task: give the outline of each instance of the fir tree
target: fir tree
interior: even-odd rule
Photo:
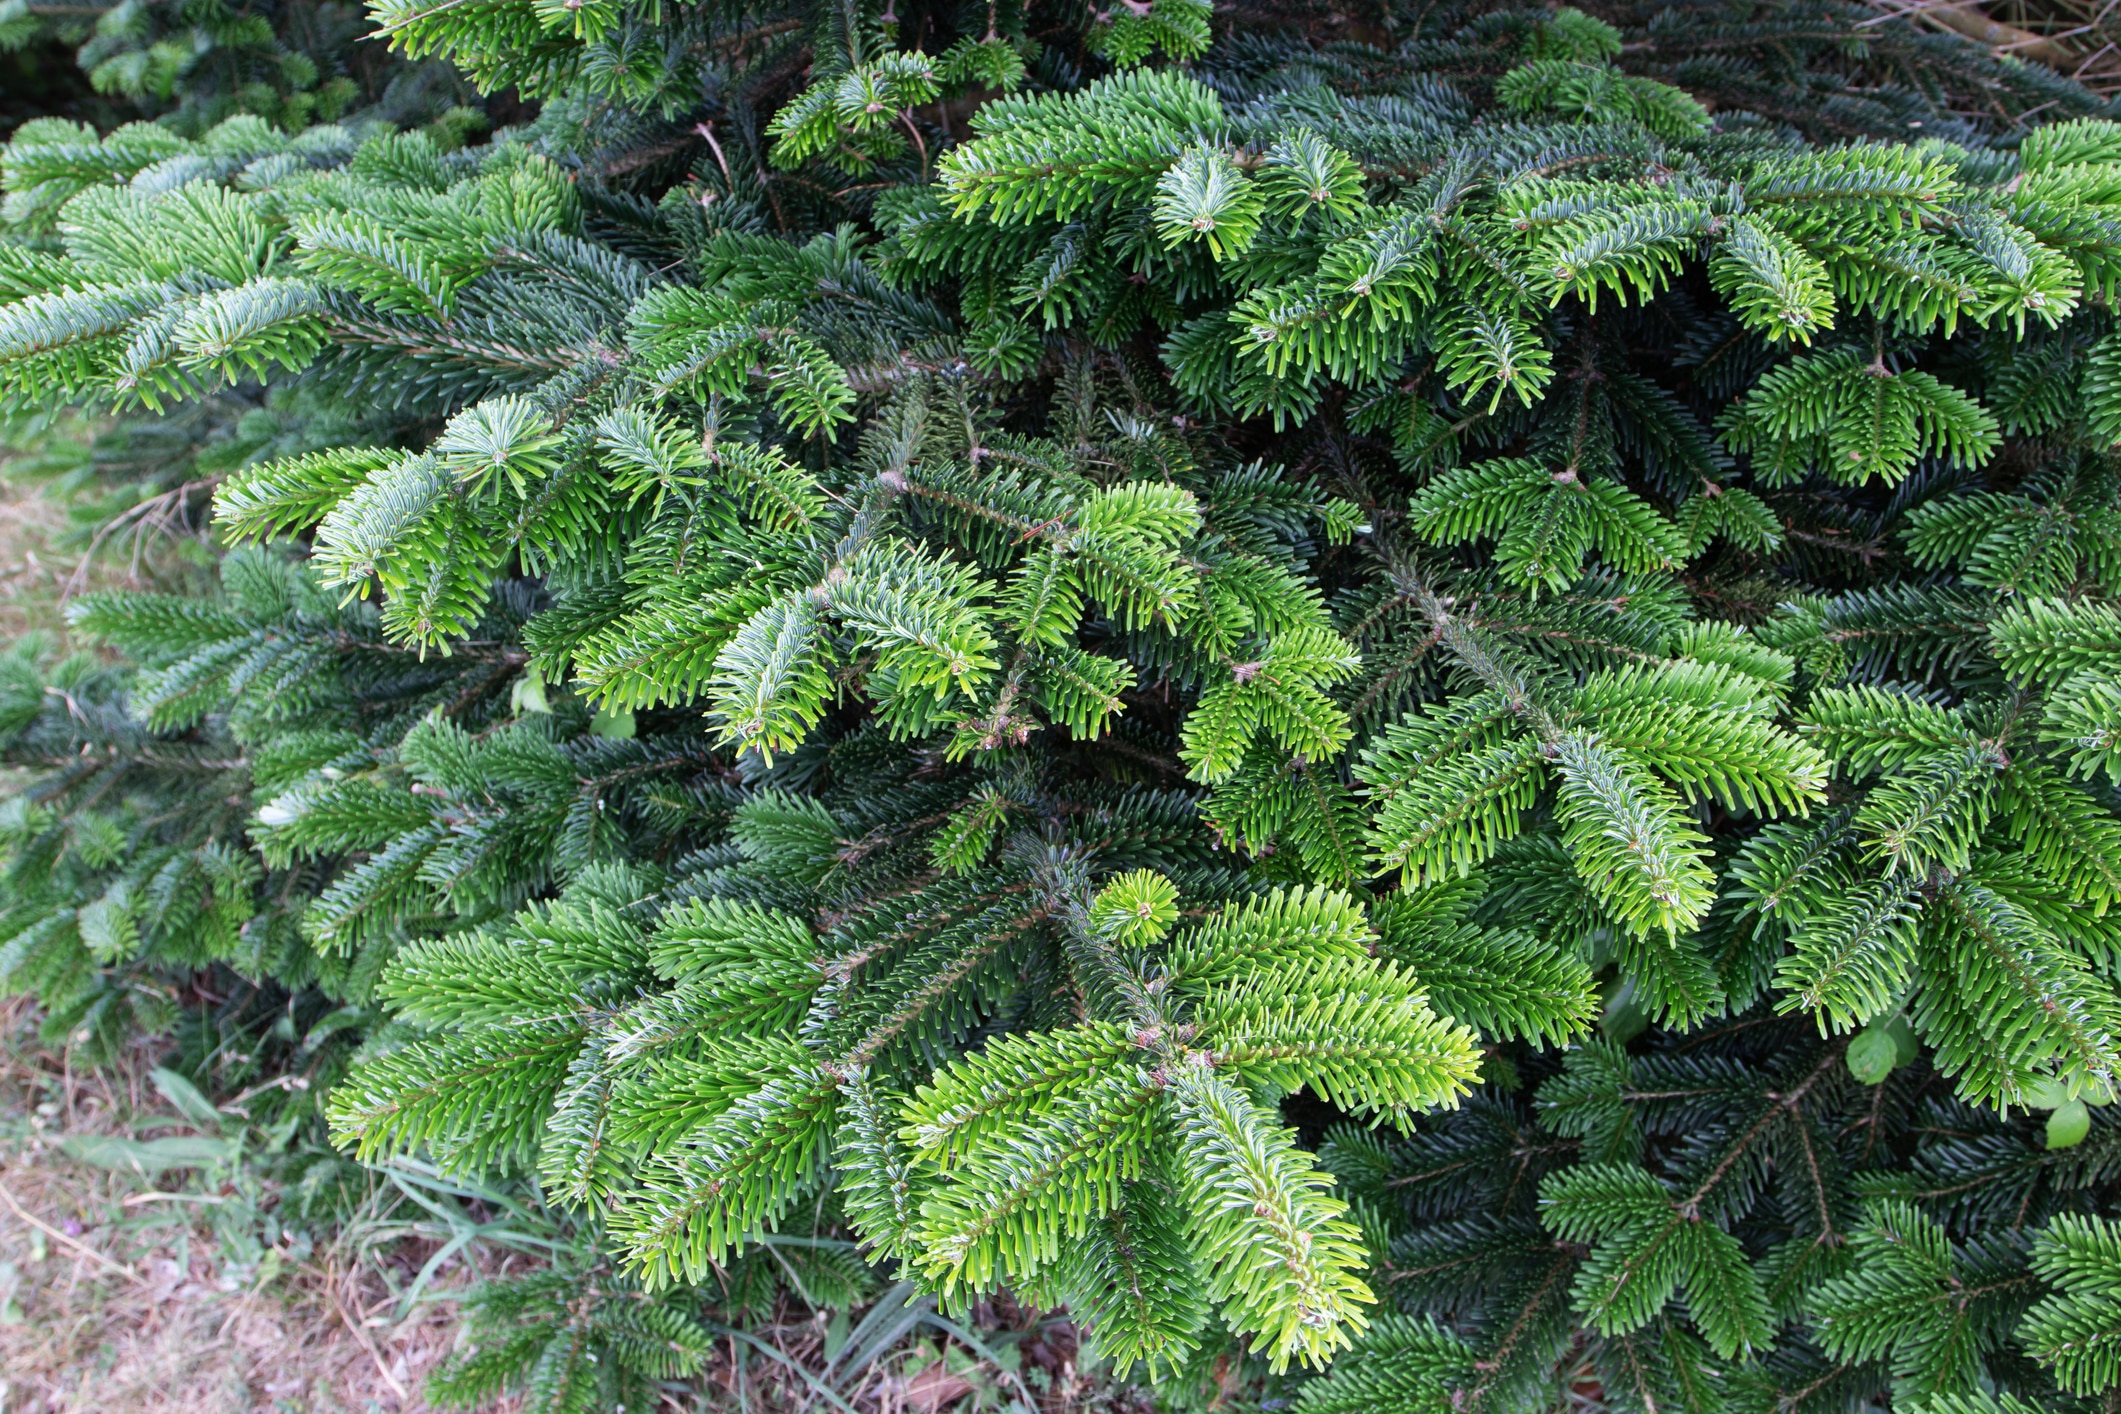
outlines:
[[[1396,1302],[1355,1352],[1299,1392],[1298,1410],[1545,1409],[1589,1387],[1604,1408],[1722,1411],[1847,1409],[1889,1399],[1894,1410],[2088,1410],[2109,1407],[2116,1304],[2111,1263],[2112,1151],[2121,1134],[2103,1115],[2081,1148],[2049,1148],[2035,1123],[1966,1104],[1917,1052],[1904,1019],[1851,1041],[1827,1039],[1762,1009],[1685,1034],[1656,1031],[1625,1049],[1606,1041],[1531,1061],[1507,1089],[1485,1089],[1460,1111],[1394,1137],[1350,1126],[1333,1132],[1320,1157],[1343,1181],[1373,1249],[1372,1283]],[[1881,1037],[1882,1059],[1860,1056],[1862,1038]]]
[[[148,119],[191,137],[232,115],[251,114],[288,131],[361,114],[397,125],[443,117],[459,130],[485,126],[470,88],[446,65],[409,65],[364,42],[368,28],[358,7],[327,0],[291,0],[231,5],[222,0],[133,0],[108,7],[33,5],[17,0],[0,12],[0,52],[35,47],[48,56],[71,48],[81,81],[100,98],[77,105]]]
[[[1184,1386],[1231,1332],[1271,1368],[1344,1360],[1299,1397],[1328,1408],[1537,1407],[1587,1365],[1609,1407],[1722,1409],[1872,1398],[1928,1411],[2097,1398],[2112,1376],[2100,1165],[2121,1045],[2115,944],[2113,471],[2121,130],[2064,81],[1888,26],[1860,57],[1844,10],[1692,11],[1621,29],[1577,10],[1396,12],[1342,41],[1315,15],[1272,15],[1221,39],[1192,0],[1080,16],[493,5],[377,11],[397,43],[548,102],[536,125],[457,151],[418,131],[25,127],[8,147],[0,392],[13,409],[189,407],[234,393],[329,410],[299,446],[230,453],[214,501],[219,529],[286,580],[338,654],[456,683],[288,759],[260,793],[244,865],[299,874],[300,934],[318,955],[355,956],[392,1013],[330,1105],[354,1150],[518,1176],[582,1217],[645,1292],[699,1281],[827,1192],[872,1253],[956,1308],[1001,1285],[1074,1312],[1112,1363]],[[299,741],[225,666],[298,640],[221,620],[163,648],[131,692],[147,723]],[[1389,1209],[1402,1153],[1479,1145],[1428,1208]],[[1291,1122],[1311,1103],[1415,1137],[1334,1136],[1322,1169]],[[1878,1117],[1898,1074],[1982,1147]],[[1419,1117],[1513,1071],[1539,1084],[1540,1119],[1491,1088],[1446,1122]],[[1435,1273],[1406,1278],[1398,1242],[1437,1248]]]
[[[431,708],[482,718],[504,686],[487,652],[428,662],[383,643],[372,610],[336,604],[295,564],[276,554],[242,550],[223,560],[217,599],[121,592],[84,596],[69,609],[76,634],[126,652],[136,670],[120,674],[89,651],[57,658],[35,637],[17,642],[6,659],[6,761],[34,781],[7,801],[5,918],[0,974],[14,988],[39,994],[50,1035],[93,1050],[170,1027],[173,984],[217,963],[249,977],[358,1002],[381,959],[302,927],[302,913],[319,881],[309,867],[288,870],[258,857],[248,837],[259,795],[319,770],[333,773],[361,762],[377,740],[395,751],[406,728]]]

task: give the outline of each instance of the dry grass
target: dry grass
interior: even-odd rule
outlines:
[[[197,1170],[168,1170],[155,1177],[98,1166],[69,1154],[67,1143],[100,1136],[165,1137],[197,1134],[147,1080],[160,1043],[151,1038],[116,1066],[80,1067],[38,1045],[29,1004],[0,1000],[0,1414],[145,1414],[408,1414],[428,1408],[419,1395],[424,1376],[456,1339],[456,1308],[446,1299],[421,1301],[405,1312],[400,1299],[435,1246],[416,1237],[370,1242],[382,1224],[372,1221],[309,1235],[276,1219],[277,1194],[259,1189],[254,1172],[210,1192]],[[87,588],[142,587],[140,558],[108,550],[84,562],[61,505],[6,477],[19,450],[0,441],[0,648],[33,630],[67,641],[63,601]],[[443,1266],[426,1291],[445,1297],[478,1276],[461,1257]],[[476,1259],[491,1267],[506,1255],[485,1253]]]
[[[143,501],[118,518],[123,524],[92,537],[70,520],[63,491],[48,496],[38,486],[36,447],[54,442],[72,443],[87,438],[92,428],[71,425],[38,431],[0,425],[0,648],[31,631],[48,632],[65,642],[65,600],[86,591],[119,588],[178,588],[197,580],[202,545],[191,504],[182,497],[197,488],[185,487],[171,510],[168,496]]]
[[[417,1232],[383,1186],[348,1221],[305,1236],[253,1164],[228,1181],[170,1170],[156,1178],[83,1161],[84,1139],[213,1138],[161,1098],[150,1079],[157,1044],[147,1041],[116,1062],[83,1069],[36,1045],[32,1008],[22,1000],[0,1003],[0,1414],[413,1414],[430,1408],[420,1396],[425,1375],[457,1341],[455,1292],[528,1259],[495,1245],[475,1244],[431,1274],[421,1301],[403,1300],[441,1240]],[[844,1401],[865,1414],[967,1414],[1033,1407],[1045,1414],[1149,1414],[1146,1395],[1078,1368],[1077,1333],[1065,1318],[1001,1302],[980,1307],[967,1324],[987,1346],[977,1351],[911,1321],[874,1358],[835,1382]],[[826,1409],[794,1367],[826,1369],[826,1316],[785,1300],[774,1318],[751,1324],[748,1342],[723,1341],[696,1379],[666,1391],[656,1410],[775,1414]]]
[[[0,1300],[0,1409],[7,1414],[145,1414],[407,1414],[427,1408],[419,1394],[422,1378],[454,1340],[455,1307],[447,1301],[422,1301],[400,1320],[397,1301],[432,1248],[413,1238],[362,1251],[345,1228],[313,1249],[285,1231],[259,1262],[232,1251],[210,1219],[217,1204],[255,1202],[230,1184],[213,1193],[171,1171],[154,1181],[79,1161],[64,1149],[67,1137],[195,1134],[145,1080],[152,1058],[141,1052],[119,1066],[83,1071],[34,1046],[23,1003],[0,1007]],[[436,1287],[457,1290],[474,1276],[460,1261],[438,1273]]]
[[[2105,97],[2121,91],[2121,0],[1870,0],[1873,6],[1885,14],[1959,34],[1991,48],[1995,53],[2045,64]]]
[[[64,632],[62,600],[69,580],[75,577],[80,557],[54,550],[54,542],[66,528],[65,513],[34,492],[0,479],[0,646],[32,631]]]

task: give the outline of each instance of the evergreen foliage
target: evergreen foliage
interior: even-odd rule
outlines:
[[[436,119],[448,112],[456,129],[484,127],[470,89],[446,65],[408,66],[365,42],[368,28],[360,7],[335,0],[280,0],[235,5],[222,0],[124,0],[109,6],[41,5],[17,1],[0,11],[0,51],[36,46],[46,54],[69,49],[96,101],[84,105],[148,119],[191,137],[233,115],[250,114],[289,131],[361,114],[397,125]]]
[[[701,1336],[673,1289],[718,1281],[783,1224],[826,1219],[953,1312],[998,1291],[1072,1311],[1103,1358],[1183,1397],[1239,1347],[1262,1377],[1333,1364],[1295,1394],[1310,1411],[1550,1407],[1590,1388],[1607,1409],[2103,1408],[2116,1374],[2108,1112],[2121,1062],[2121,613],[2121,374],[2121,126],[2065,80],[1835,7],[1245,13],[1230,33],[1196,0],[1077,12],[491,4],[375,9],[396,44],[547,104],[485,145],[372,124],[24,125],[1,155],[0,402],[25,417],[79,407],[169,421],[245,404],[191,447],[231,553],[220,602],[121,595],[75,611],[139,671],[15,659],[18,738],[49,772],[20,810],[6,968],[72,1026],[146,970],[220,960],[385,1011],[329,1109],[349,1150],[530,1184],[598,1238],[594,1304],[555,1304],[572,1268],[481,1296],[478,1347],[443,1382],[468,1399],[526,1379],[543,1407],[577,1407],[695,1367]],[[211,761],[222,808],[184,810]]]
[[[679,1300],[649,1296],[596,1264],[594,1250],[566,1249],[552,1265],[527,1276],[482,1282],[465,1298],[464,1343],[429,1379],[426,1394],[442,1407],[476,1408],[517,1389],[536,1407],[557,1409],[653,1407],[659,1381],[689,1375],[701,1367],[713,1335]]]
[[[223,560],[218,599],[116,591],[76,599],[69,615],[78,635],[124,652],[137,669],[121,675],[91,651],[54,658],[37,638],[19,640],[6,656],[6,762],[35,780],[7,803],[5,944],[0,946],[0,976],[43,999],[49,1035],[93,1051],[172,1026],[171,983],[216,963],[290,988],[320,987],[327,998],[360,1002],[381,960],[303,924],[304,909],[324,881],[313,868],[259,855],[247,835],[260,796],[289,780],[367,766],[378,742],[394,760],[406,728],[434,708],[480,721],[506,686],[498,653],[474,651],[429,663],[383,642],[374,611],[321,594],[305,568],[276,553],[240,551]]]
[[[2103,1116],[2080,1148],[2047,1149],[2035,1124],[1963,1102],[1900,1030],[1887,1039],[1886,1075],[1854,1076],[1856,1046],[1761,1010],[1686,1033],[1653,1032],[1625,1049],[1607,1039],[1532,1062],[1515,1090],[1483,1089],[1459,1111],[1395,1136],[1351,1126],[1334,1131],[1320,1153],[1362,1216],[1373,1254],[1372,1281],[1395,1302],[1357,1351],[1299,1392],[1299,1411],[1556,1408],[1571,1387],[1598,1386],[1608,1407],[1730,1411],[1874,1408],[2095,1410],[2112,1398],[2115,1320],[2112,1209],[2117,1128]]]

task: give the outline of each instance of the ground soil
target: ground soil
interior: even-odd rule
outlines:
[[[455,1304],[445,1298],[475,1276],[461,1267],[440,1272],[433,1288],[441,1297],[401,1312],[399,1298],[426,1255],[416,1240],[363,1249],[352,1228],[305,1253],[259,1263],[232,1258],[216,1232],[214,1199],[270,1209],[275,1195],[203,1192],[197,1176],[165,1171],[152,1178],[80,1161],[66,1142],[92,1136],[183,1136],[196,1133],[145,1080],[155,1058],[144,1049],[116,1066],[86,1068],[36,1044],[29,1008],[17,1001],[0,1010],[0,1387],[3,1414],[296,1414],[410,1414],[427,1409],[419,1394],[423,1376],[454,1342]]]

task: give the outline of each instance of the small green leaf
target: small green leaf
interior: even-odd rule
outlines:
[[[1851,1041],[1845,1056],[1849,1072],[1863,1084],[1871,1086],[1882,1084],[1896,1067],[1898,1049],[1889,1031],[1873,1026],[1860,1033]]]
[[[2086,1139],[2090,1129],[2090,1117],[2088,1108],[2080,1099],[2062,1104],[2050,1114],[2045,1131],[2046,1147],[2051,1150],[2073,1147]]]

